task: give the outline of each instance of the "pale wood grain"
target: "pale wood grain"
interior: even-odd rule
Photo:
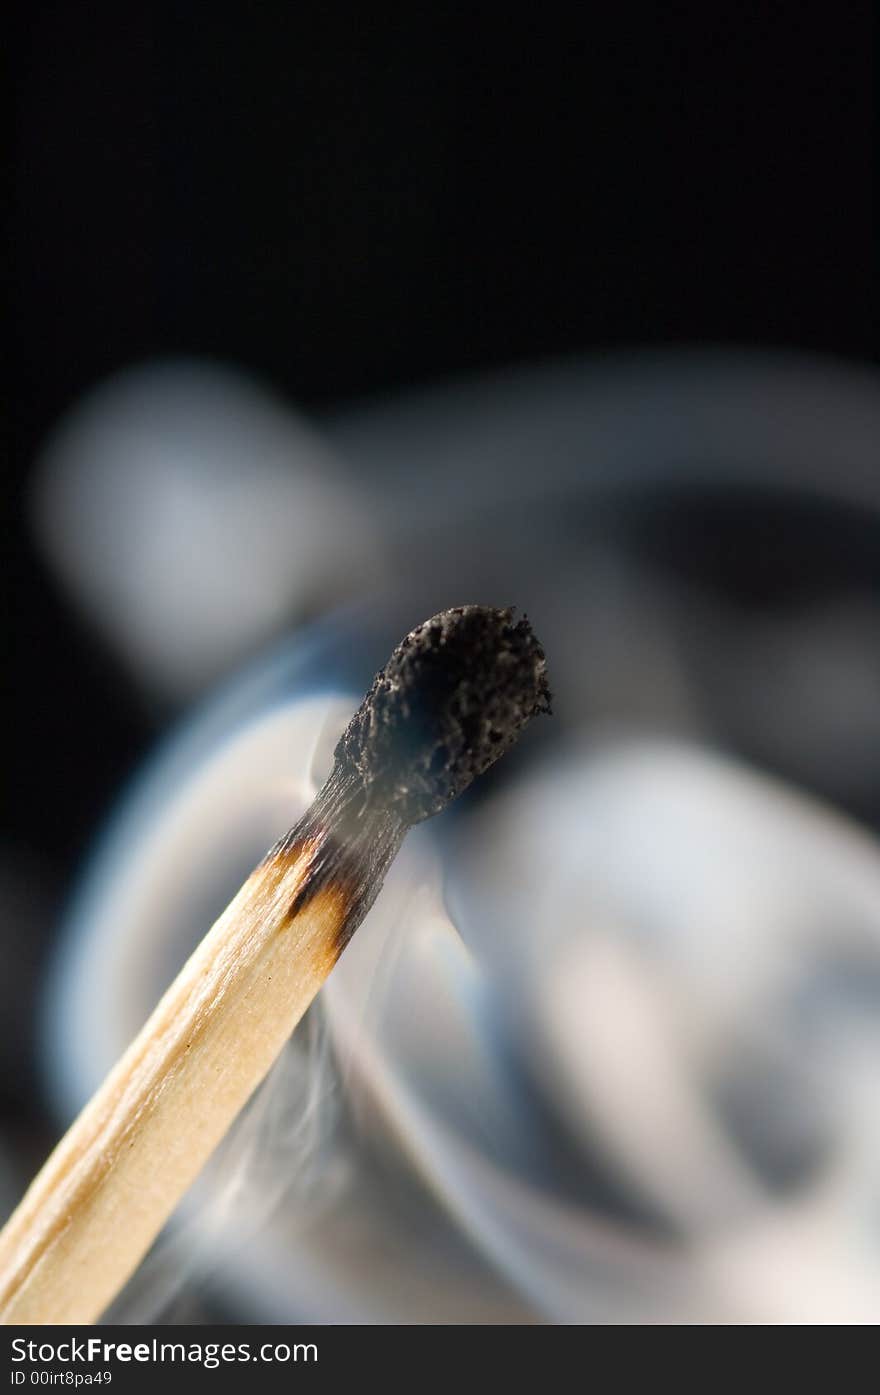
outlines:
[[[290,910],[309,861],[309,849],[300,849],[295,856],[270,861],[254,872],[185,965],[133,1043],[46,1162],[0,1236],[0,1321],[5,1324],[87,1323],[96,1320],[123,1285],[244,1104],[262,1080],[334,964],[346,908],[344,895],[332,887],[319,892],[294,916]]]

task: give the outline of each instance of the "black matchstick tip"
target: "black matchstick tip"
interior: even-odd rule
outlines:
[[[401,642],[375,680],[335,750],[338,763],[359,775],[371,807],[382,807],[410,826],[441,811],[515,743],[533,716],[551,711],[544,653],[525,617],[514,621],[512,610],[469,605],[446,610],[417,627]]]

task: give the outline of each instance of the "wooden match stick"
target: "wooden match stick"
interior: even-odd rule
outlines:
[[[168,1217],[269,1069],[368,910],[409,827],[441,810],[510,747],[535,713],[550,710],[544,656],[526,620],[513,621],[512,611],[469,605],[444,612],[411,632],[378,675],[336,748],[334,770],[309,810],[256,868],[173,982],[145,1026],[50,1156],[0,1235],[0,1321],[7,1325],[95,1322],[128,1279]]]

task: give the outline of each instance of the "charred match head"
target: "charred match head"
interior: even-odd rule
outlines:
[[[47,1162],[0,1236],[0,1324],[94,1323],[130,1276],[190,1183],[262,1080],[374,901],[409,826],[439,812],[514,743],[534,714],[550,710],[544,656],[527,622],[506,610],[468,605],[444,612],[415,629],[394,652],[337,745],[335,767],[307,810],[251,874],[164,996],[144,1028]]]
[[[533,716],[551,709],[544,654],[525,617],[515,621],[512,610],[470,605],[444,611],[413,630],[394,651],[385,667],[379,672],[336,747],[334,768],[309,810],[269,855],[269,862],[297,860],[308,849],[308,873],[302,879],[290,912],[293,916],[319,892],[331,888],[342,895],[347,908],[339,927],[335,950],[341,952],[374,899],[409,827],[441,811],[514,744]]]
[[[512,610],[470,605],[446,610],[414,629],[399,645],[374,682],[336,748],[337,761],[357,773],[371,805],[381,805],[409,826],[440,812],[515,743],[533,715],[551,711],[545,657],[526,618],[514,620]]]

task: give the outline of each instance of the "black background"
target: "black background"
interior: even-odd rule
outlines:
[[[325,6],[145,4],[29,7],[15,71],[19,93],[15,257],[19,350],[25,394],[16,407],[23,447],[33,447],[53,417],[104,372],[147,355],[181,349],[243,360],[307,403],[391,388],[403,382],[543,354],[639,342],[734,340],[875,355],[870,217],[872,31],[869,6],[582,6],[572,10],[419,6],[368,13]]]
[[[524,359],[630,345],[715,342],[789,347],[877,361],[876,250],[872,220],[873,36],[870,5],[663,5],[531,7],[163,4],[129,0],[124,4],[34,4],[20,9],[12,70],[16,95],[10,274],[14,330],[7,485],[13,510],[5,533],[12,706],[6,840],[16,858],[38,868],[49,902],[56,902],[119,781],[146,748],[154,722],[108,659],[89,642],[31,548],[20,504],[34,455],[58,416],[107,372],[156,354],[191,353],[242,363],[307,407]]]

